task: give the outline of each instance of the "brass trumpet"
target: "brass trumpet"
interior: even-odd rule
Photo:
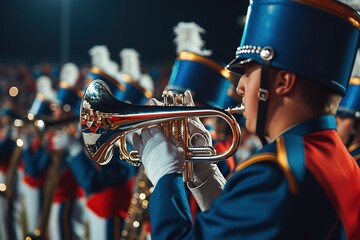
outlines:
[[[208,146],[198,147],[189,146],[189,139],[184,140],[186,148],[184,147],[187,162],[203,161],[214,162],[225,159],[232,155],[238,147],[241,139],[240,127],[232,114],[241,114],[244,108],[241,106],[226,109],[226,110],[210,107],[176,106],[145,106],[129,104],[114,98],[108,86],[102,80],[95,80],[90,83],[85,92],[82,101],[80,119],[82,134],[87,151],[92,159],[101,164],[106,164],[112,159],[115,143],[119,140],[120,159],[128,161],[131,165],[140,166],[141,162],[138,152],[134,150],[128,151],[126,145],[126,135],[142,128],[164,123],[187,119],[197,117],[221,117],[228,123],[231,128],[233,139],[231,146],[223,153],[217,154],[213,148]],[[189,133],[178,133],[187,136]],[[187,128],[179,127],[178,130]]]

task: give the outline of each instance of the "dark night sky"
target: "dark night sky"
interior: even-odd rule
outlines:
[[[44,61],[55,62],[60,62],[60,23],[61,1],[71,1],[70,36],[69,60],[81,64],[91,61],[87,51],[94,45],[105,45],[110,49],[112,59],[116,62],[120,61],[118,54],[122,48],[134,48],[140,53],[142,62],[153,63],[171,61],[176,57],[175,50],[173,28],[180,21],[194,21],[207,31],[203,36],[206,43],[205,48],[213,50],[212,59],[221,62],[226,62],[232,59],[241,37],[242,29],[238,22],[240,17],[244,15],[248,4],[248,0],[225,0],[221,1],[209,0],[182,0],[178,1],[164,0],[153,1],[147,0],[14,0],[0,0],[0,63],[16,63],[21,62],[31,64]]]

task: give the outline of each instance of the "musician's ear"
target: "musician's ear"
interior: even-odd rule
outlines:
[[[274,90],[276,94],[281,95],[287,94],[293,90],[295,85],[297,81],[297,77],[296,74],[293,73],[288,71],[282,70],[278,71],[277,72],[275,78],[274,86]]]

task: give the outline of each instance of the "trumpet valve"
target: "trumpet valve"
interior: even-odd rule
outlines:
[[[163,101],[163,103],[165,106],[168,105],[168,99],[169,95],[165,92],[164,91],[162,95]]]

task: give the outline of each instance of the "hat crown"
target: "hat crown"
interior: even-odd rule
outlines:
[[[251,59],[261,64],[265,61],[270,60],[270,66],[288,70],[325,85],[344,95],[347,87],[355,57],[355,53],[359,42],[360,16],[355,10],[337,1],[325,1],[303,0],[290,1],[288,0],[257,0],[251,2],[248,9],[248,13],[240,46],[236,52],[237,58],[234,64],[247,59]],[[265,48],[274,50],[270,59],[264,58],[261,54]]]
[[[130,75],[135,81],[138,81],[141,75],[140,65],[139,54],[135,49],[126,48],[121,50],[119,54],[121,61],[121,71],[125,73]]]

